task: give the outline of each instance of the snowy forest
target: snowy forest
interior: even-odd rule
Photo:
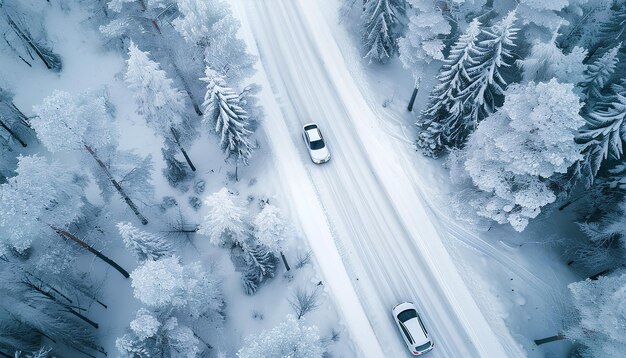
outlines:
[[[213,0],[81,0],[70,1],[0,0],[1,57],[0,63],[0,263],[0,357],[268,357],[302,351],[297,357],[320,357],[342,347],[341,330],[309,249],[288,216],[274,200],[274,189],[258,174],[268,170],[255,162],[260,145],[255,133],[264,116],[257,97],[258,86],[250,80],[257,58],[248,53],[244,43],[237,35],[240,25],[226,2]]]
[[[387,66],[398,58],[404,69],[413,75],[414,93],[404,93],[406,110],[412,111],[417,154],[436,159],[448,171],[454,189],[450,199],[457,217],[470,225],[488,230],[501,223],[521,233],[536,220],[541,225],[559,225],[563,236],[550,245],[582,280],[569,284],[569,312],[564,329],[555,336],[536,340],[537,345],[565,338],[576,343],[573,355],[588,357],[621,357],[626,349],[624,337],[626,290],[626,168],[623,146],[626,136],[626,0],[503,1],[460,0],[448,1],[417,0],[345,0],[344,11],[358,12],[362,56],[373,67]],[[538,237],[526,237],[528,241],[537,241]]]

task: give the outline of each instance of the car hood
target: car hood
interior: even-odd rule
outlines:
[[[311,150],[311,155],[314,159],[319,160],[324,160],[328,158],[329,156],[329,152],[326,146],[323,148],[315,150]]]

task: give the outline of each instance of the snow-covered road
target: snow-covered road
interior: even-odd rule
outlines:
[[[321,266],[327,285],[344,315],[344,319],[361,354],[374,357],[395,357],[409,356],[390,315],[391,306],[406,300],[416,302],[437,346],[431,356],[450,357],[504,357],[517,355],[508,344],[506,350],[481,313],[443,245],[432,216],[415,189],[415,181],[394,157],[394,142],[378,129],[379,124],[350,75],[316,2],[308,0],[233,0],[236,13],[244,24],[243,33],[249,46],[258,50],[263,70],[271,88],[271,95],[261,96],[267,111],[265,130],[277,162],[278,174],[284,176],[285,189],[292,197],[295,210]],[[301,125],[310,122],[318,122],[333,154],[331,161],[321,167],[310,163],[300,135]],[[341,269],[327,261],[341,258]],[[295,175],[289,171],[301,171],[303,175]],[[372,343],[372,329],[376,341]],[[352,286],[347,288],[346,278]],[[357,325],[369,324],[371,328]]]

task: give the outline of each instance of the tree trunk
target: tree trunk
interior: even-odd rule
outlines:
[[[173,135],[175,141],[177,145],[181,151],[188,165],[190,166],[191,170],[195,172],[196,168],[193,164],[184,148],[182,146],[180,142],[180,137],[177,131],[172,127],[170,127],[170,129]]]
[[[139,210],[135,204],[126,193],[119,183],[113,177],[108,168],[99,158],[93,149],[89,145],[85,144],[84,146],[85,148],[98,164],[121,196],[134,213],[140,220],[143,225],[148,224],[148,220],[139,212]]]
[[[81,247],[93,254],[100,259],[114,268],[119,272],[127,279],[130,274],[119,265],[115,262],[95,249],[91,246],[74,235],[70,233],[65,230],[51,226],[54,231],[62,237],[70,240],[76,243]]]
[[[0,127],[4,128],[10,135],[20,143],[22,147],[27,147],[27,143],[26,143],[10,128],[8,126],[4,121],[0,120]]]
[[[282,251],[280,251],[280,254],[283,262],[287,271],[290,271],[290,267]]]
[[[566,339],[567,338],[563,335],[562,335],[558,334],[560,335],[555,335],[553,336],[540,339],[534,341],[536,345],[541,345],[547,343],[549,343],[555,341]]]
[[[415,84],[415,86],[410,99],[407,109],[410,113],[413,109],[414,103],[416,99],[418,92],[420,86],[421,78],[418,78]]]
[[[183,86],[184,91],[186,92],[195,111],[198,116],[202,116],[203,114],[196,100],[192,94],[192,93],[188,84],[185,78],[175,62],[173,57],[172,57],[170,53],[170,60],[177,76],[181,79]]]
[[[7,13],[5,15],[9,24],[14,31],[37,55],[42,61],[48,69],[52,69],[53,67],[46,58],[39,48],[34,42],[32,38],[25,33],[13,20]]]

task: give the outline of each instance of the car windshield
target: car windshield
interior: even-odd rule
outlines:
[[[324,144],[323,140],[315,140],[317,141],[312,141],[310,144],[311,149],[314,150],[318,150],[324,148],[325,145]]]
[[[431,346],[431,342],[428,342],[424,344],[417,347],[416,348],[417,351],[419,352],[423,352],[425,350],[430,348]]]
[[[398,314],[398,320],[402,322],[405,322],[410,319],[418,317],[417,316],[417,312],[413,309],[408,309]]]

